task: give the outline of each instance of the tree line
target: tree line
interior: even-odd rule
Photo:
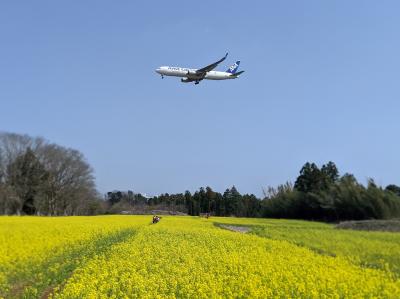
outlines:
[[[47,215],[51,216],[62,215],[85,215],[98,213],[102,205],[95,187],[93,174],[93,170],[79,151],[51,143],[42,138],[33,138],[27,135],[0,132],[0,214],[13,215]]]
[[[368,182],[367,186],[360,184],[353,175],[346,173],[341,177],[336,166],[332,161],[319,168],[315,163],[306,163],[302,168],[299,175],[296,180],[294,185],[288,183],[281,185],[276,188],[269,188],[263,201],[263,217],[286,218],[333,221],[346,220],[385,219],[391,218],[400,217],[400,187],[395,185],[389,185],[385,188],[379,187],[371,178]]]
[[[377,185],[373,180],[369,180],[366,186],[360,184],[352,174],[339,175],[339,171],[333,162],[329,162],[320,168],[314,163],[307,162],[302,168],[294,184],[286,183],[274,188],[270,187],[265,190],[263,198],[258,198],[253,194],[241,194],[234,185],[221,193],[214,191],[210,186],[200,188],[193,193],[189,191],[173,194],[164,193],[150,198],[139,193],[116,191],[108,192],[102,199],[95,187],[93,170],[79,151],[51,143],[42,138],[0,132],[0,214],[11,215],[47,215],[51,216],[68,215],[90,215],[140,211],[144,213],[154,209],[184,213],[195,216],[207,213],[217,216],[258,217],[286,218],[330,221],[372,219],[383,219],[400,217],[400,187],[394,184],[383,187]]]
[[[149,198],[145,198],[140,194],[135,194],[131,191],[126,192],[116,191],[107,193],[106,200],[111,210],[115,212],[122,208],[129,210],[129,207],[145,206],[172,211],[184,212],[194,216],[206,213],[217,216],[258,217],[281,218],[332,221],[374,219],[384,219],[400,217],[400,187],[393,184],[383,188],[375,184],[374,180],[369,180],[367,186],[360,184],[353,175],[347,173],[341,176],[334,162],[329,162],[320,168],[314,163],[307,162],[302,168],[294,184],[288,182],[275,188],[271,187],[267,188],[262,199],[258,198],[253,194],[242,195],[234,186],[221,193],[215,191],[210,187],[201,188],[192,194],[188,191],[176,194],[163,194]]]
[[[172,212],[182,212],[194,216],[209,213],[215,216],[261,217],[261,200],[252,194],[247,194],[243,195],[239,193],[235,186],[230,187],[222,194],[213,190],[210,186],[200,188],[192,194],[189,190],[183,193],[171,194],[166,193],[147,198],[140,194],[135,194],[131,191],[125,192],[118,191],[108,192],[106,195],[106,201],[110,210],[113,212],[120,210],[128,210],[132,207],[135,207],[142,211],[149,207],[156,209],[166,210]]]

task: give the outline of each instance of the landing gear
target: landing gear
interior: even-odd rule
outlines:
[[[199,84],[199,81],[195,81],[195,85]]]
[[[161,78],[164,79],[164,75],[161,75]]]

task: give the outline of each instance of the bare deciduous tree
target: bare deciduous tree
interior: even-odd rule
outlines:
[[[93,170],[79,151],[67,148],[48,142],[42,138],[33,138],[29,136],[10,133],[0,133],[0,214],[19,214],[26,199],[20,190],[29,190],[28,185],[38,182],[32,194],[34,209],[38,215],[68,215],[85,214],[93,210],[94,204],[99,199],[94,183]],[[28,178],[24,177],[27,171],[23,172],[19,167],[29,168],[22,158],[30,150],[34,156],[30,158],[33,162],[36,158],[39,164],[33,164],[36,171],[27,172],[33,175],[41,176]],[[43,172],[38,172],[39,167],[43,167]]]

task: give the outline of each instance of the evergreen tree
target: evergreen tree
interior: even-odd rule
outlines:
[[[339,176],[338,170],[336,166],[333,162],[329,162],[320,169],[318,167],[315,163],[311,163],[307,162],[302,168],[294,186],[296,190],[306,193],[311,192],[320,192],[327,189],[338,180]]]
[[[186,190],[184,196],[185,200],[185,204],[187,211],[188,214],[190,215],[194,215],[193,212],[193,207],[192,196],[190,192],[191,191]]]
[[[213,211],[215,211],[215,205],[216,193],[210,188],[212,187],[207,186],[206,189],[205,195],[207,203],[206,202],[207,206],[206,209],[206,213],[210,213]]]
[[[339,177],[339,172],[335,164],[331,161],[321,167],[321,171],[323,178],[322,189],[324,190],[328,189],[331,185],[338,181]]]
[[[224,215],[223,204],[223,197],[221,193],[217,192],[216,194],[215,192],[215,207],[213,211],[215,211],[215,215],[218,216],[222,216]]]
[[[28,147],[25,153],[15,159],[15,161],[8,166],[8,183],[15,191],[20,201],[20,208],[17,214],[22,212],[28,215],[33,215],[36,211],[35,201],[39,200],[39,197],[43,187],[46,183],[47,179],[49,175],[37,158],[32,150]]]
[[[392,192],[397,195],[400,196],[400,187],[396,185],[392,184],[388,185],[385,189],[385,190]]]
[[[240,193],[237,190],[235,186],[232,186],[231,189],[226,189],[226,190],[223,195],[224,216],[229,216],[238,215],[241,197]]]
[[[322,175],[321,171],[319,169],[316,164],[307,162],[302,168],[300,171],[300,174],[296,180],[294,187],[296,189],[301,192],[305,193],[310,192],[317,191],[321,189]]]

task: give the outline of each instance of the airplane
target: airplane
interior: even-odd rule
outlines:
[[[218,71],[213,71],[221,62],[225,60],[228,55],[226,52],[226,55],[218,61],[207,66],[199,69],[193,69],[177,67],[164,66],[158,67],[155,71],[160,74],[163,79],[165,75],[166,76],[170,76],[183,77],[180,82],[186,83],[190,82],[194,82],[197,84],[204,79],[214,80],[237,79],[244,71],[237,72],[240,62],[241,61],[236,61],[228,70],[224,72]]]

